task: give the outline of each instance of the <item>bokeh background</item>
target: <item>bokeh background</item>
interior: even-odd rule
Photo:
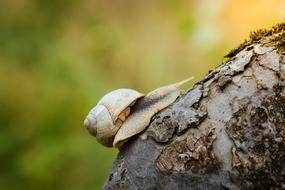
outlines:
[[[106,178],[118,150],[101,147],[87,132],[82,125],[85,116],[102,95],[116,88],[125,87],[137,89],[142,92],[148,92],[156,87],[193,76],[197,82],[209,71],[221,63],[225,54],[244,40],[252,30],[271,26],[285,19],[285,0],[277,0],[146,0],[142,1],[124,0],[120,1],[100,0],[0,0],[0,189],[42,190],[49,189],[83,190],[100,189]]]

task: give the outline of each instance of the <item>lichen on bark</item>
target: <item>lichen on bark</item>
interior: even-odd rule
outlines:
[[[148,128],[142,133],[134,137],[122,147],[114,164],[109,178],[104,185],[104,189],[248,189],[285,189],[285,82],[285,69],[284,34],[285,24],[283,23],[270,30],[265,30],[253,33],[248,41],[227,55],[227,61],[210,73],[202,80],[189,89],[186,93],[181,95],[174,104],[154,116]]]

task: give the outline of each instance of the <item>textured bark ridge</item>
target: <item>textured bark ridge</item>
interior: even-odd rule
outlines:
[[[184,94],[172,105],[154,116],[149,127],[142,133],[134,137],[122,147],[116,160],[113,165],[110,175],[103,188],[108,189],[199,189],[285,189],[285,51],[285,31],[284,23],[269,30],[263,30],[252,34],[250,40],[245,42],[238,48],[228,54],[227,62],[210,73],[201,81],[197,83]]]

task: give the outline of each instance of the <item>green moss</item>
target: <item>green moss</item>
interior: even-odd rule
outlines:
[[[226,58],[230,58],[234,56],[243,49],[247,46],[252,44],[255,43],[270,44],[271,42],[273,46],[279,51],[284,51],[285,49],[285,22],[283,22],[274,26],[270,29],[261,29],[251,32],[248,40],[246,40],[236,48],[232,50],[227,54],[225,56]]]
[[[280,51],[282,52],[285,51],[285,29],[281,31],[278,35],[274,36],[273,37],[272,41],[274,46]]]

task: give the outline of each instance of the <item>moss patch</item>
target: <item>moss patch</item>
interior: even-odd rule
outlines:
[[[244,49],[245,47],[250,45],[254,43],[270,44],[270,43],[280,51],[284,51],[285,49],[285,22],[283,22],[274,26],[270,29],[261,29],[251,32],[248,40],[246,40],[236,48],[232,50],[227,54],[226,53],[225,58],[230,58],[234,57],[237,53]]]

